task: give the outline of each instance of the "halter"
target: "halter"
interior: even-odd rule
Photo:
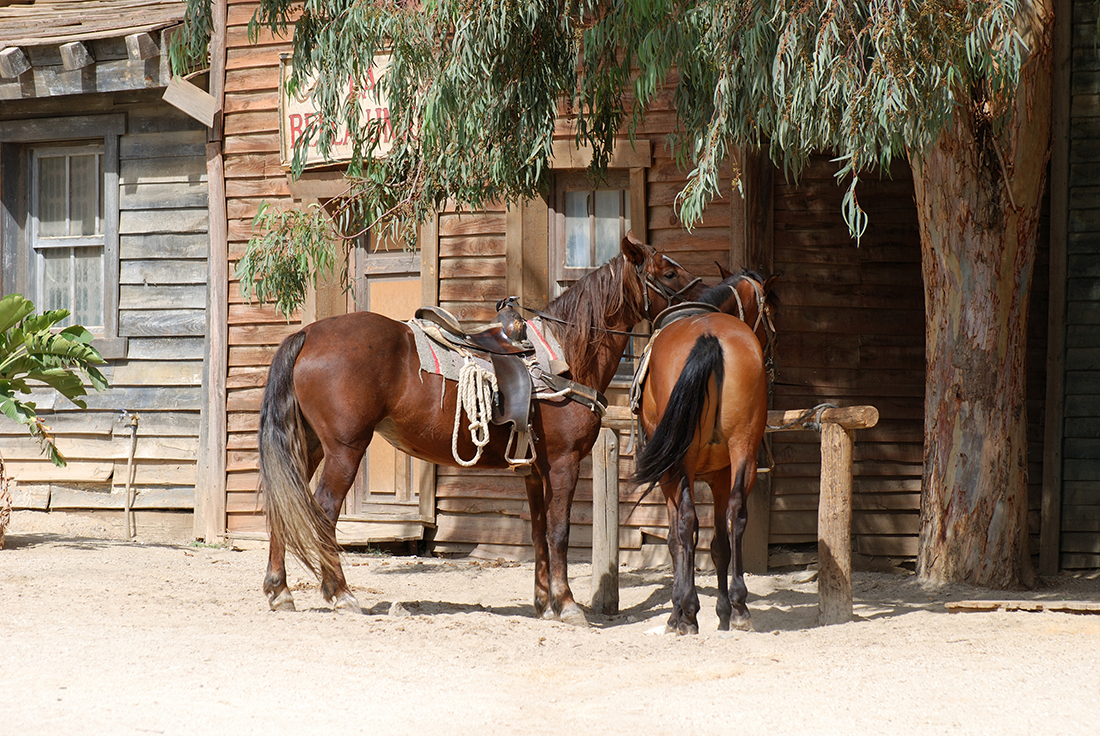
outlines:
[[[689,283],[679,290],[674,290],[654,280],[644,267],[652,260],[647,257],[646,261],[636,267],[636,274],[646,288],[643,289],[643,297],[644,311],[647,316],[650,308],[649,289],[652,289],[665,298],[671,306],[676,298],[682,302],[687,302],[683,294],[703,280],[698,277],[693,278]],[[684,270],[682,266],[667,256],[663,257],[678,268]]]
[[[687,302],[684,293],[703,280],[699,277],[695,277],[679,290],[674,290],[655,280],[646,270],[646,266],[653,260],[648,257],[642,264],[635,266],[636,275],[643,285],[643,306],[644,314],[648,316],[650,307],[649,288],[653,290],[662,296],[672,305],[674,301]],[[542,310],[525,307],[516,302],[513,306],[517,306],[522,310],[540,317],[545,320],[562,324],[567,324],[562,320],[553,316]],[[609,334],[633,337],[651,337],[648,334],[591,326],[591,330]],[[684,270],[682,266],[666,255],[665,259],[680,269]],[[498,311],[505,302],[516,297],[511,297],[498,303]]]
[[[774,359],[776,331],[770,315],[766,309],[765,296],[761,285],[752,278],[742,275],[736,285],[726,285],[731,291],[737,304],[739,319],[747,324],[744,306],[736,287],[741,281],[748,281],[754,289],[758,312],[755,324],[751,327],[754,334],[763,322],[765,335],[765,343],[763,347],[765,362],[768,367],[769,378],[774,382]]]

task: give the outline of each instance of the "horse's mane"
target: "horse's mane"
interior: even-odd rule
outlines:
[[[562,322],[553,324],[553,329],[565,353],[566,361],[574,368],[591,365],[600,347],[609,336],[610,321],[625,309],[630,309],[627,320],[631,325],[644,317],[637,305],[643,301],[638,280],[625,278],[625,272],[629,267],[623,254],[619,254],[597,269],[585,275],[547,306],[546,312]]]
[[[742,280],[747,278],[755,281],[760,284],[765,284],[765,278],[758,272],[754,270],[743,270],[739,273],[735,273],[724,279],[718,284],[705,291],[696,301],[706,303],[719,308],[729,296],[728,289],[734,287]],[[781,301],[777,292],[773,287],[765,295],[765,305],[774,309],[780,305]]]

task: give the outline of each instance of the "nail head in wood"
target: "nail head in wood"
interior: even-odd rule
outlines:
[[[0,77],[9,78],[14,78],[20,76],[32,67],[26,56],[20,48],[16,47],[9,47],[0,50]]]
[[[68,71],[72,71],[80,69],[90,65],[95,61],[85,44],[78,42],[69,42],[71,43],[62,44],[59,48],[62,59],[62,66]]]
[[[128,55],[131,61],[142,61],[159,56],[160,52],[159,47],[150,34],[144,33],[131,34],[125,37]]]

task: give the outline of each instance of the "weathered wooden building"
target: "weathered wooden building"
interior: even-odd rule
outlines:
[[[41,308],[66,308],[95,334],[111,390],[89,395],[87,413],[50,391],[35,391],[39,413],[53,430],[69,466],[54,468],[22,426],[0,421],[0,451],[15,485],[15,508],[96,514],[110,527],[123,528],[124,491],[130,466],[137,527],[142,538],[191,539],[202,421],[202,391],[209,249],[205,127],[160,99],[169,80],[164,30],[180,22],[184,3],[160,0],[0,2],[0,276],[4,293],[21,292]]]

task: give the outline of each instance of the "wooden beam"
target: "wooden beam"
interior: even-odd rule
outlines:
[[[821,467],[820,496],[818,506],[818,561],[819,567],[818,584],[819,620],[822,626],[848,622],[852,617],[851,545],[853,441],[852,431],[832,423],[823,423],[821,434]]]
[[[65,70],[70,71],[81,69],[95,63],[95,60],[88,48],[84,43],[75,41],[66,44],[62,44],[59,48],[62,59],[62,64]]]
[[[1069,177],[1069,165],[1072,46],[1072,0],[1055,0],[1054,57],[1050,174],[1050,201],[1047,350],[1043,461],[1040,521],[1039,572],[1043,575],[1055,575],[1059,569],[1063,471],[1062,466],[1065,396],[1064,388],[1066,311],[1065,294],[1066,281]]]
[[[608,164],[608,168],[646,168],[652,166],[652,146],[650,140],[637,140],[632,143],[628,140],[617,141]],[[593,149],[589,146],[578,147],[573,140],[558,140],[553,143],[550,167],[558,169],[585,169],[591,164],[593,157]]]
[[[613,615],[619,612],[619,538],[618,534],[619,516],[619,467],[618,434],[611,429],[603,428],[599,433],[592,455],[593,499],[592,540],[592,596],[591,607],[594,612],[604,615]]]
[[[222,142],[222,121],[220,111],[207,132],[206,158],[209,194],[209,269],[206,340],[200,426],[200,455],[197,472],[200,487],[196,488],[194,536],[211,543],[224,539],[227,531],[227,463],[228,425],[226,387],[228,376],[228,291],[229,287],[228,225],[226,205],[224,160]],[[227,0],[213,0],[211,7],[212,32],[210,44],[210,92],[218,104],[219,112],[223,104],[227,55],[226,44]]]
[[[209,128],[213,128],[216,115],[220,108],[217,100],[211,95],[197,86],[180,77],[172,77],[163,95],[163,100]]]
[[[0,77],[7,78],[16,78],[31,69],[31,65],[26,56],[20,48],[16,47],[10,47],[0,50]]]
[[[1037,612],[1059,612],[1079,614],[1100,614],[1100,601],[1067,601],[1037,600],[968,600],[944,603],[947,610],[954,613],[965,612],[1014,611]]]
[[[142,32],[129,35],[125,37],[126,46],[129,59],[134,62],[142,61],[159,56],[161,51],[149,32]]]

